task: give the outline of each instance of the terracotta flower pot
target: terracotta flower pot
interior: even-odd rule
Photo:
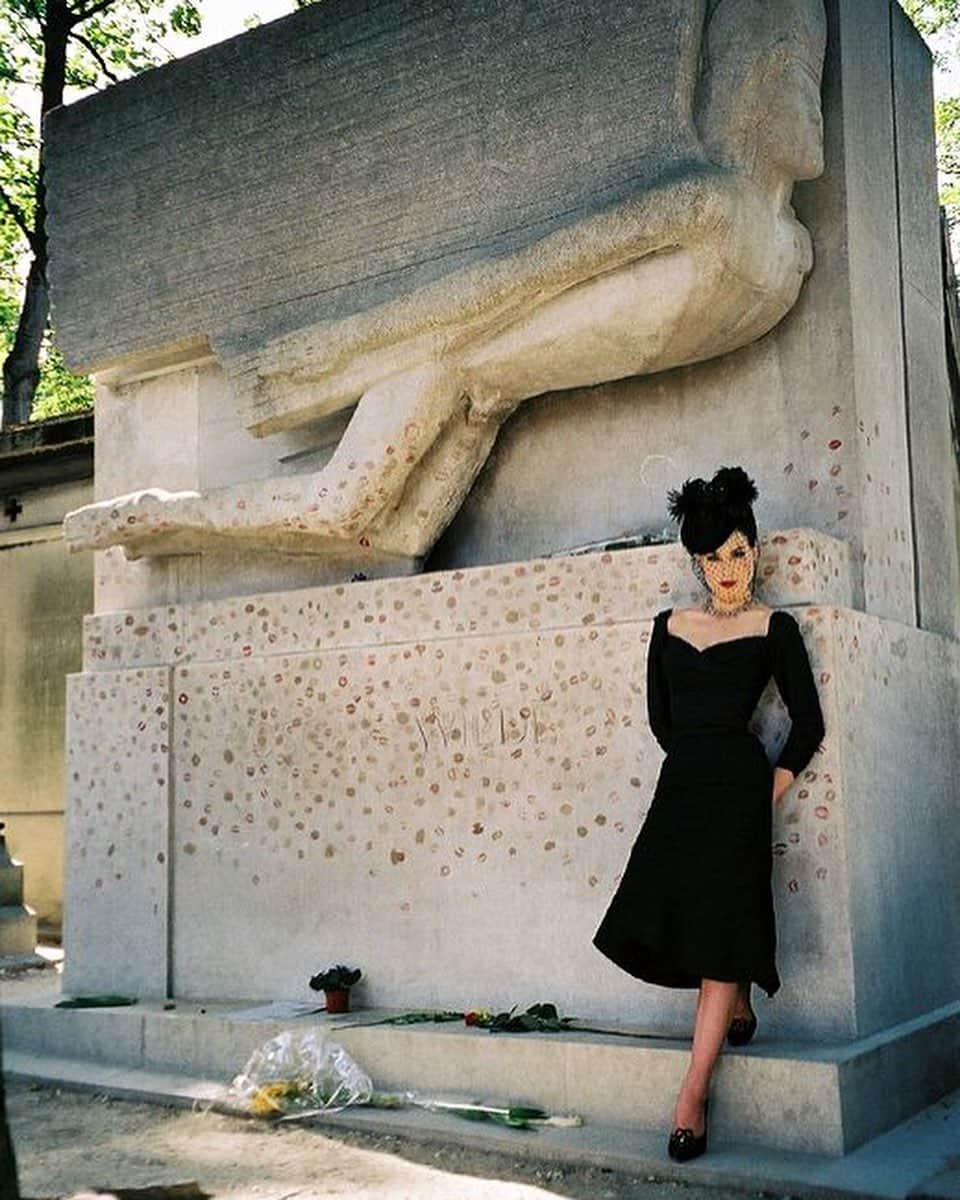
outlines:
[[[325,990],[326,1010],[329,1013],[340,1013],[349,1011],[349,989],[332,989]]]

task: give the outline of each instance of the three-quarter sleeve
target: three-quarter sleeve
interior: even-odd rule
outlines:
[[[771,627],[773,652],[772,667],[775,680],[792,722],[790,732],[775,765],[790,770],[796,777],[804,769],[820,745],[825,733],[825,728],[819,696],[803,638],[796,618],[791,613],[776,609],[771,619],[776,622],[775,628]]]
[[[648,646],[647,667],[647,698],[648,718],[651,731],[663,750],[668,751],[672,733],[669,691],[663,667],[662,654],[666,633],[666,612],[664,609],[654,619]]]

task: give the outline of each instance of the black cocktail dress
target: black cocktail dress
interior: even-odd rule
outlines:
[[[820,745],[825,732],[818,692],[799,625],[790,612],[772,610],[766,634],[739,636],[700,649],[666,629],[671,608],[654,617],[647,658],[647,704],[651,731],[666,754],[649,808],[616,891],[592,941],[595,947],[633,977],[666,987],[697,988],[703,977],[727,981],[754,981],[772,997],[781,985],[775,960],[776,936],[772,889],[772,769],[761,741],[746,727],[772,673],[790,715],[792,729],[775,763],[799,775]]]

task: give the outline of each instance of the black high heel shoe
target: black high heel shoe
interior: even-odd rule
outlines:
[[[677,1161],[687,1161],[704,1153],[707,1145],[707,1124],[709,1104],[709,1097],[704,1101],[704,1131],[698,1138],[690,1127],[678,1127],[671,1133],[668,1144],[668,1153],[671,1158]]]
[[[726,1041],[732,1046],[741,1046],[747,1044],[755,1034],[758,1023],[748,997],[747,1003],[751,1013],[750,1018],[737,1017],[733,1018],[729,1026]]]

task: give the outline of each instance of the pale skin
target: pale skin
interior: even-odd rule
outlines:
[[[736,609],[750,598],[759,545],[751,546],[743,531],[736,530],[715,551],[697,556],[711,592],[713,606],[719,612],[731,612],[737,615],[715,616],[698,609],[677,609],[670,615],[668,630],[701,648],[718,641],[766,633],[772,608],[759,604],[737,614]],[[712,1073],[732,1020],[736,1017],[750,1018],[750,984],[703,978],[698,994],[691,1059],[674,1108],[673,1127],[689,1127],[698,1137],[704,1132],[704,1106]],[[773,772],[772,802],[776,807],[796,777],[790,770],[778,767]]]

